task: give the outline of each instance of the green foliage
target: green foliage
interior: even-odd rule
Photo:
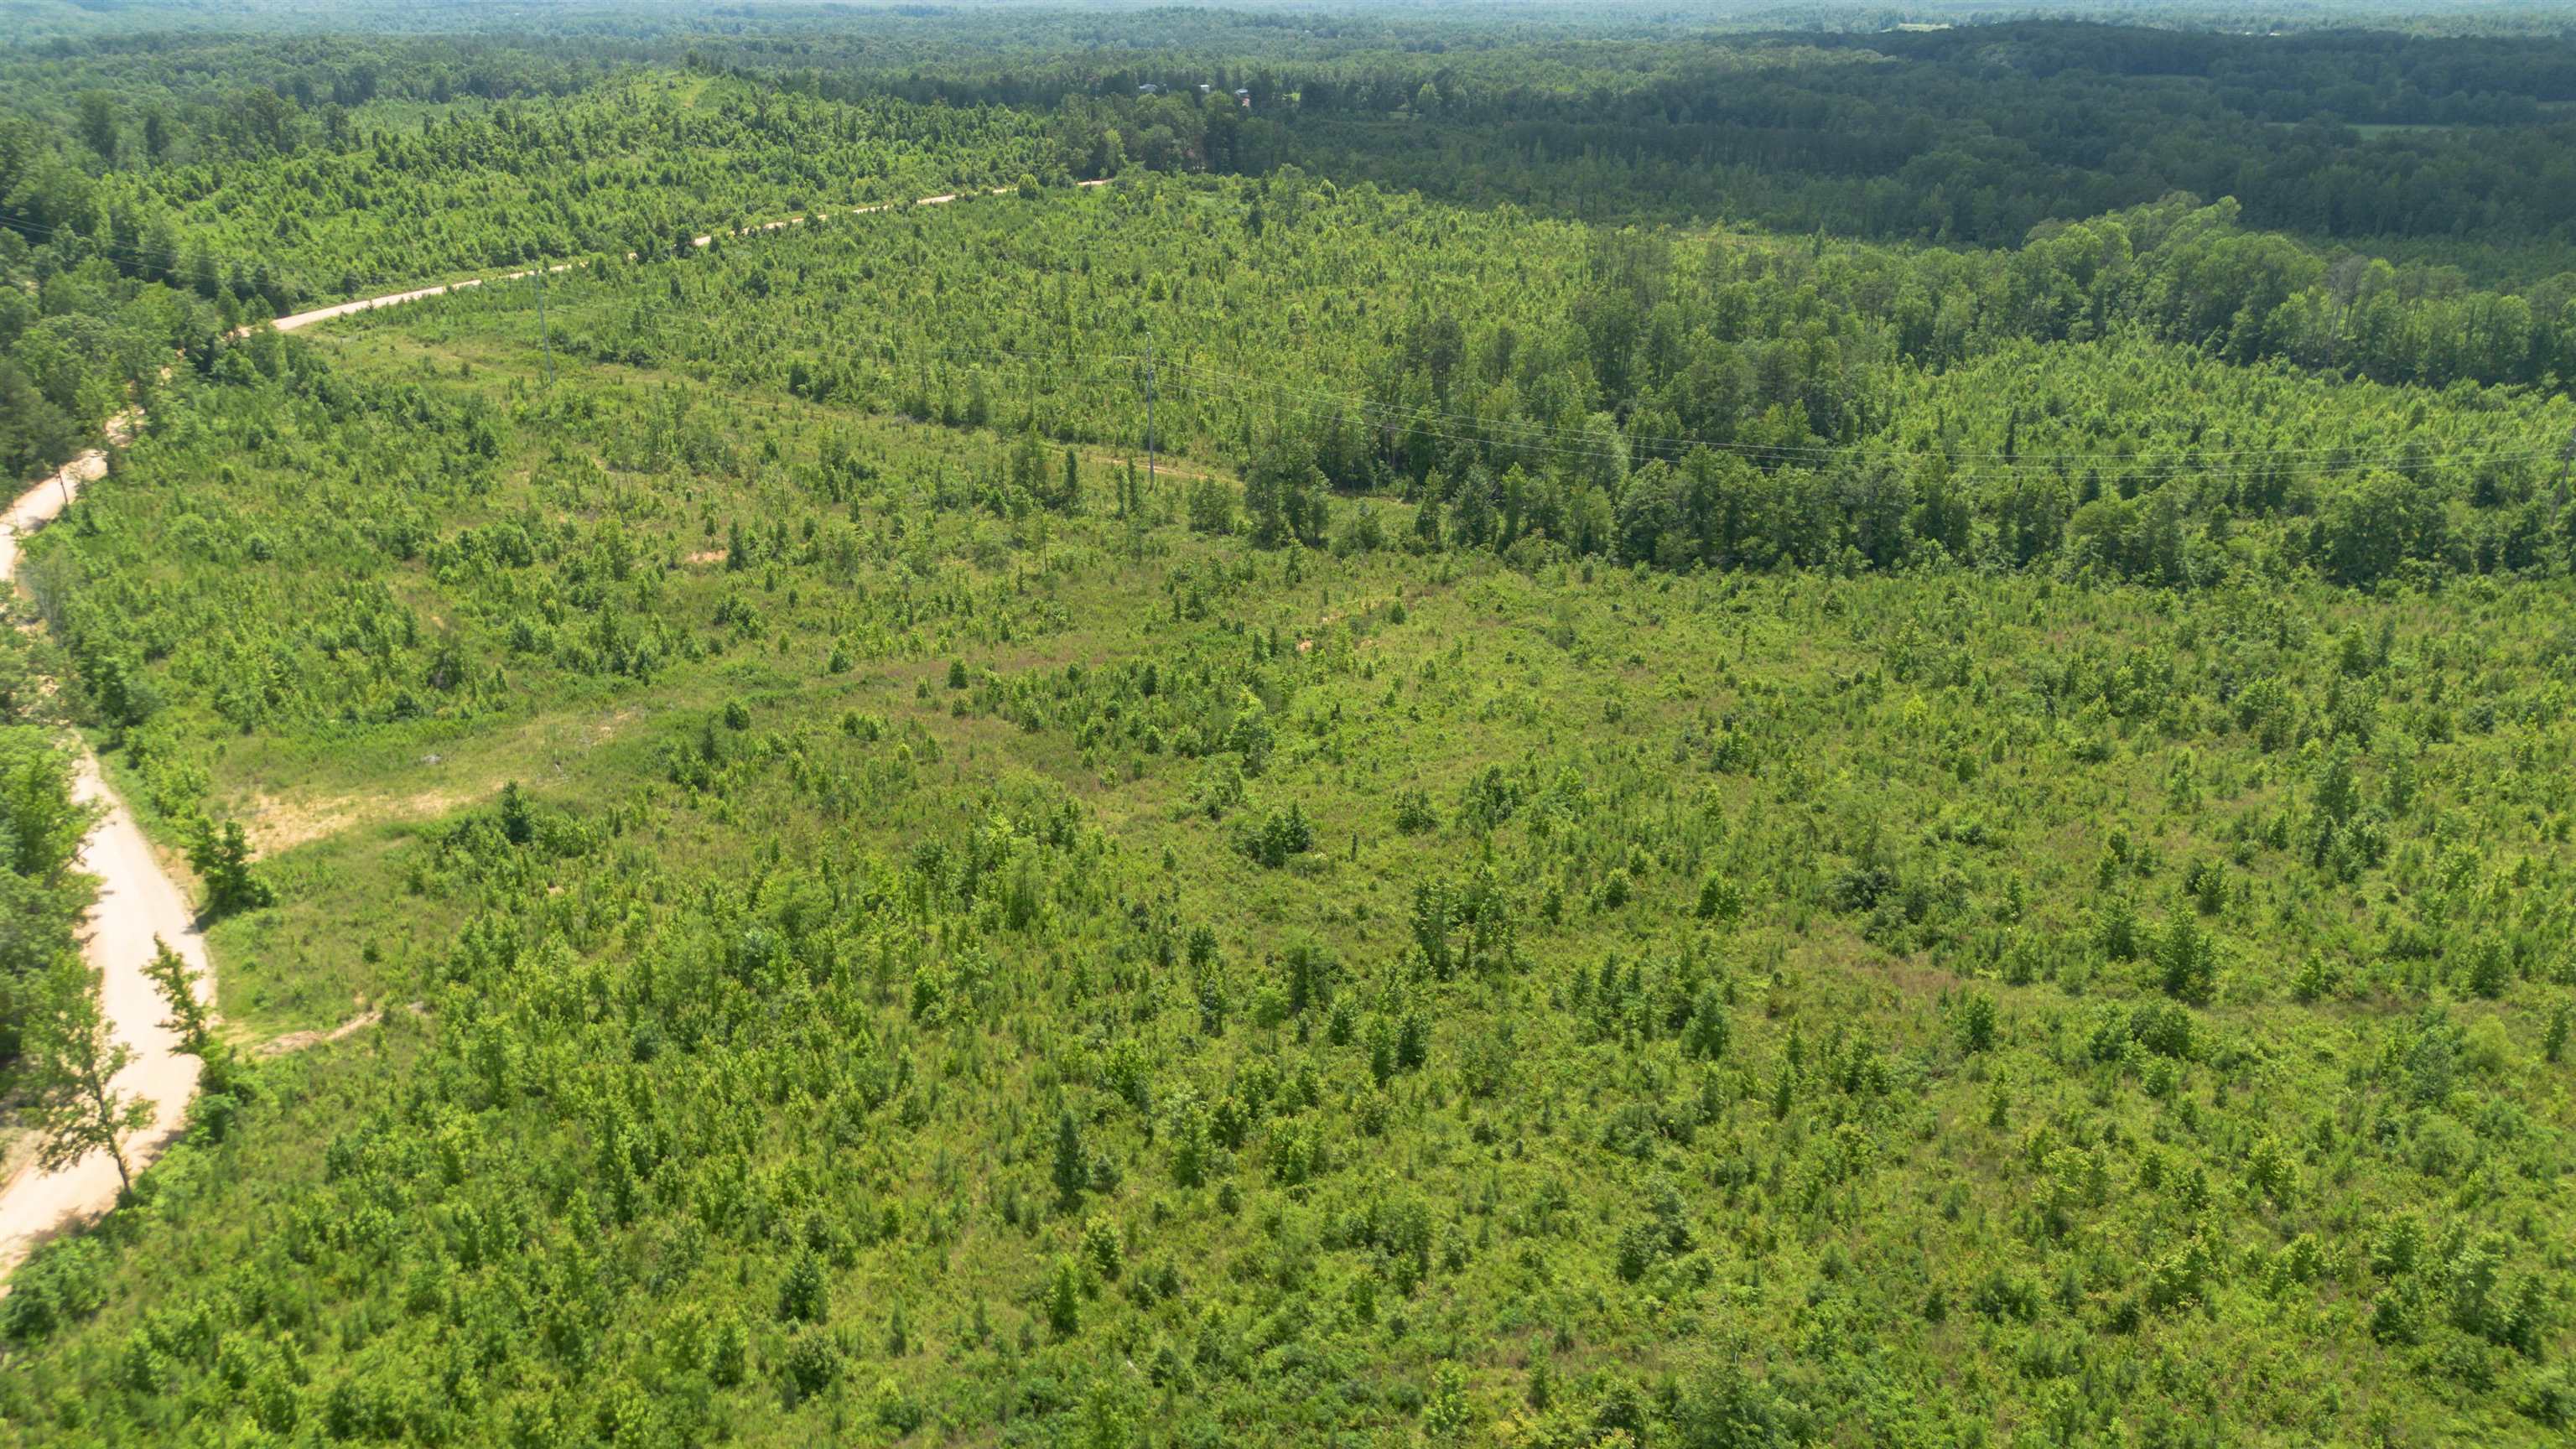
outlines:
[[[1997,1013],[1993,997],[1981,991],[1965,996],[1958,1005],[1957,1030],[1962,1050],[1971,1054],[1986,1052],[1995,1045]]]
[[[211,1003],[206,999],[201,973],[156,935],[154,959],[142,968],[170,1013],[159,1025],[172,1034],[177,1051],[198,1058],[201,1066],[200,1091],[214,1094],[228,1093],[235,1083],[235,1059],[230,1045],[217,1034]]]
[[[422,1008],[234,1075],[109,1227],[38,1254],[1,1313],[0,1408],[29,1443],[298,1436],[453,1443],[779,1443],[924,1434],[1031,1442],[1941,1443],[1994,1437],[2532,1442],[2566,1421],[2566,1236],[2571,607],[2552,453],[2572,415],[2540,382],[2567,335],[2464,287],[2326,261],[2211,207],[2110,190],[2127,211],[2022,234],[2129,160],[2067,159],[2060,194],[1930,190],[2004,166],[1976,149],[1877,189],[1886,229],[2015,239],[1987,254],[1686,228],[1629,231],[1430,202],[1274,166],[1336,125],[1535,126],[1513,168],[1569,165],[1551,130],[1656,95],[1704,131],[1739,67],[1750,107],[1821,95],[1864,136],[1954,96],[1962,39],[1762,46],[1696,61],[1629,38],[1538,66],[1536,42],[1371,51],[1413,22],[1361,18],[1343,39],[1190,14],[1163,22],[1298,59],[1302,89],[1234,67],[1254,102],[1129,94],[1178,59],[1128,57],[1049,118],[948,37],[987,22],[747,17],[815,36],[814,75],[776,84],[711,63],[601,78],[496,45],[471,101],[396,65],[334,134],[320,110],[344,41],[278,60],[284,90],[172,108],[157,149],[110,76],[163,76],[160,45],[65,55],[36,148],[107,194],[166,196],[211,234],[348,268],[583,248],[547,288],[552,385],[524,291],[492,286],[227,350],[149,399],[154,425],[26,562],[80,710],[155,829],[193,830],[230,1030],[337,1025],[353,994]],[[61,959],[75,918],[63,773],[32,735],[0,772],[27,965]],[[1036,190],[680,248],[678,225],[802,188],[972,184],[988,162]],[[2265,105],[2253,79],[2171,109],[2181,134]],[[182,961],[152,967],[190,1049],[214,1046]],[[1855,206],[1785,162],[1763,204]],[[1141,341],[1156,338],[1156,476],[1142,470]],[[2117,54],[2126,41],[2027,27],[2029,54]],[[1070,192],[1060,175],[1136,163],[1190,175]],[[1501,155],[1476,138],[1405,161],[1465,173]],[[2177,66],[2248,53],[2249,37],[2181,37]],[[2085,82],[2019,72],[1996,87],[2054,104]],[[1611,147],[1588,165],[1654,175],[1654,151]]]
[[[59,956],[37,984],[20,1032],[23,1054],[18,1083],[28,1103],[27,1120],[36,1140],[35,1162],[45,1171],[58,1171],[99,1153],[112,1160],[122,1185],[132,1186],[124,1139],[152,1123],[156,1105],[118,1085],[117,1079],[134,1057],[133,1049],[114,1035],[101,1007],[99,975],[75,954]]]
[[[1060,1339],[1071,1338],[1080,1331],[1082,1288],[1081,1270],[1073,1258],[1067,1257],[1059,1260],[1046,1297],[1045,1308],[1048,1327]]]
[[[206,894],[205,913],[217,918],[243,911],[259,909],[273,904],[276,896],[267,881],[253,870],[246,833],[238,821],[215,822],[200,820],[196,839],[189,846],[189,862],[204,883]]]
[[[794,1259],[781,1283],[777,1316],[784,1321],[812,1324],[823,1323],[829,1317],[829,1286],[822,1260],[809,1248]]]
[[[72,759],[30,728],[0,727],[0,841],[7,842],[6,871],[0,871],[0,1075],[6,1075],[19,1056],[27,1017],[47,999],[46,977],[57,962],[77,949],[77,928],[95,896],[95,881],[76,870],[80,843],[97,818],[97,810],[76,800]]]
[[[11,1295],[0,1306],[0,1330],[12,1343],[23,1345],[40,1342],[61,1329],[98,1311],[112,1294],[112,1264],[104,1244],[72,1236],[40,1246],[10,1277]]]

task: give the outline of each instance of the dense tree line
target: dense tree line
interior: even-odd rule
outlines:
[[[100,426],[108,417],[147,398],[162,385],[165,370],[212,364],[227,318],[240,316],[238,308],[215,305],[169,278],[130,277],[104,257],[81,259],[79,243],[31,248],[14,232],[0,232],[0,472],[11,490],[98,443]]]
[[[2057,22],[1840,36],[1792,34],[1693,46],[1657,39],[1483,36],[1459,46],[1315,48],[1277,61],[1236,52],[1094,53],[1021,68],[966,61],[892,77],[824,71],[816,84],[854,94],[881,87],[915,99],[1063,107],[1092,155],[1114,130],[1128,157],[1251,172],[1287,161],[1346,182],[1363,178],[1484,203],[1505,200],[1608,219],[1740,218],[1782,228],[1977,244],[2013,243],[2034,225],[2135,205],[2177,190],[2238,198],[2255,224],[2322,238],[2478,238],[2527,244],[2531,280],[2563,269],[2576,186],[2563,107],[2576,99],[2576,51],[2555,40],[2439,39],[2358,31],[2278,39]]]
[[[95,882],[78,869],[78,852],[94,813],[72,797],[72,760],[39,730],[17,721],[16,716],[0,735],[0,827],[10,848],[0,879],[0,1082],[16,1084],[28,1018],[43,1011],[56,993],[54,980],[68,957],[73,969],[79,969],[78,928],[95,895]]]
[[[2522,297],[2407,295],[2394,268],[2332,274],[2295,245],[2237,228],[2231,210],[2175,201],[2050,232],[2014,253],[1966,254],[1589,230],[1313,184],[1291,174],[1255,184],[1207,181],[1038,198],[920,219],[867,218],[674,263],[597,265],[556,290],[558,344],[577,355],[641,366],[689,365],[807,399],[1067,443],[1142,451],[1145,334],[1159,339],[1159,441],[1238,465],[1244,525],[1260,542],[1319,541],[1322,493],[1388,491],[1425,504],[1422,543],[1601,556],[1678,567],[1892,567],[1934,558],[2006,569],[2097,567],[2117,576],[2214,585],[2238,569],[2304,566],[2364,586],[2396,574],[2561,571],[2576,544],[2561,485],[2574,414],[2536,393],[2472,387],[2438,407],[2429,391],[2334,379],[2344,369],[2430,384],[2527,377],[2576,338],[2576,313],[2540,322]],[[471,295],[434,303],[439,313],[534,332],[528,298]],[[942,305],[894,335],[819,320],[892,315],[926,288]],[[991,504],[1042,503],[1049,467],[1036,455]]]
[[[895,102],[824,104],[736,82],[686,83],[668,77],[635,79],[541,109],[440,110],[403,129],[347,126],[345,115],[318,129],[296,103],[256,90],[274,106],[275,136],[252,145],[203,137],[128,158],[128,103],[93,91],[98,129],[78,138],[25,115],[0,116],[0,457],[0,472],[23,479],[93,444],[102,420],[151,392],[168,366],[211,367],[224,335],[248,322],[372,290],[388,290],[472,268],[603,250],[667,253],[704,233],[816,209],[1016,182],[1032,170],[1061,175],[1045,125],[997,112],[914,108]]]
[[[1284,31],[1239,16],[1158,17],[1149,41],[1117,22],[1040,18],[1007,34],[970,17],[907,31],[813,30],[790,18],[736,37],[638,33],[592,55],[558,42],[311,40],[294,46],[168,37],[57,48],[0,72],[14,111],[46,119],[84,164],[183,172],[129,203],[144,213],[204,190],[184,170],[341,152],[455,102],[534,101],[564,121],[511,127],[498,143],[549,178],[525,199],[537,235],[374,256],[360,277],[504,258],[512,246],[659,226],[635,190],[544,153],[566,143],[587,159],[649,142],[597,132],[640,104],[609,67],[653,59],[869,109],[887,97],[945,107],[1050,114],[1056,142],[1045,155],[996,156],[991,135],[924,136],[1006,180],[1024,169],[1106,175],[1124,165],[1260,173],[1286,163],[1332,177],[1613,219],[1738,218],[1781,228],[1970,244],[2012,244],[2034,226],[2150,202],[2172,191],[2238,199],[2252,224],[2321,239],[2407,242],[2530,283],[2563,271],[2576,185],[2560,108],[2576,99],[2576,60],[2564,43],[2347,31],[2283,38],[2060,23],[1907,32],[1708,37],[1699,45],[1607,24],[1451,30],[1354,20]],[[289,167],[272,205],[369,206],[370,187]],[[300,250],[348,255],[348,245],[300,248],[296,221],[273,234],[222,229],[198,239],[285,267]],[[421,158],[380,157],[370,171],[426,195]],[[742,143],[724,132],[668,131],[649,141],[725,151]],[[807,187],[854,172],[846,159],[815,156],[803,166]],[[444,206],[396,223],[445,231]],[[479,215],[460,227],[529,226]],[[601,104],[561,110],[591,89]],[[873,110],[855,124],[882,135]]]

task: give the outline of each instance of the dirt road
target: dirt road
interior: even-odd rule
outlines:
[[[470,278],[451,283],[346,302],[277,318],[273,325],[283,333],[373,309],[431,297],[485,284],[485,278]],[[748,236],[803,224],[810,218],[802,214],[746,227],[733,235]],[[878,213],[893,209],[896,203],[881,203],[851,208],[836,214],[853,216]],[[490,281],[501,282],[520,280],[535,274],[535,267],[495,275]],[[913,205],[943,205],[959,200],[958,193],[919,198]],[[705,249],[716,239],[712,233],[692,237],[692,246]],[[561,272],[584,263],[569,261],[546,266],[547,274]],[[1107,180],[1088,180],[1075,183],[1077,187],[1092,188],[1108,184]],[[984,194],[1009,195],[1017,188],[1001,187]],[[814,218],[828,217],[837,213],[816,212]]]
[[[157,1025],[166,1014],[142,968],[151,957],[156,934],[199,969],[201,995],[212,992],[211,966],[182,889],[164,870],[130,813],[100,778],[95,760],[84,750],[79,760],[78,796],[106,804],[108,812],[83,848],[83,866],[103,882],[83,950],[91,965],[102,973],[103,1013],[136,1056],[116,1085],[156,1103],[154,1124],[126,1142],[129,1163],[136,1172],[155,1159],[179,1129],[196,1083],[197,1061],[174,1052],[172,1036]],[[63,1171],[47,1174],[28,1166],[0,1187],[0,1296],[6,1293],[5,1278],[38,1243],[112,1208],[120,1185],[112,1160],[96,1154]],[[19,539],[55,518],[82,487],[106,474],[105,451],[92,449],[23,493],[0,520],[0,586],[15,587]],[[484,284],[477,278],[336,304],[275,319],[279,331],[292,331],[373,309],[408,302]],[[109,442],[121,444],[141,419],[130,411],[109,421]],[[795,225],[807,219],[797,216],[747,229],[744,234]],[[922,205],[946,204],[958,199],[954,194],[920,199]],[[887,204],[850,209],[848,216],[889,210]],[[503,282],[533,275],[532,267],[496,277]],[[553,273],[578,264],[564,261],[546,268]],[[708,247],[714,238],[700,235],[694,245]]]
[[[102,975],[102,1009],[117,1037],[133,1049],[135,1058],[117,1080],[118,1090],[150,1099],[156,1108],[153,1125],[127,1142],[129,1161],[138,1168],[155,1157],[180,1127],[197,1077],[198,1062],[175,1051],[173,1036],[158,1025],[167,1013],[143,970],[158,936],[200,970],[200,994],[212,991],[204,945],[182,890],[167,874],[126,806],[101,780],[95,760],[83,749],[77,765],[76,796],[105,805],[107,813],[82,848],[82,867],[101,880],[98,903],[90,916],[83,954]],[[0,1190],[0,1276],[13,1269],[39,1241],[112,1207],[120,1185],[112,1160],[96,1154],[60,1172],[44,1173],[28,1165]],[[0,580],[15,584],[19,538],[55,517],[82,486],[105,474],[104,454],[92,451],[26,492],[0,519]],[[133,420],[111,425],[111,436],[120,437]]]

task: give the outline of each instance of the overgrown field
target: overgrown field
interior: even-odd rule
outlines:
[[[2576,614],[2547,438],[2566,405],[2463,386],[2441,394],[2236,365],[2136,334],[1963,328],[1945,353],[1803,246],[1666,248],[1349,194],[1301,202],[1237,186],[950,207],[565,279],[550,387],[526,299],[463,296],[317,340],[258,338],[155,405],[155,428],[34,552],[30,573],[115,772],[150,816],[241,820],[280,899],[215,927],[226,1016],[256,1032],[331,1026],[361,997],[426,1009],[251,1075],[249,1100],[154,1171],[139,1202],[19,1275],[0,1408],[26,1441],[1381,1443],[2546,1443],[2572,1415],[2569,1196]],[[1146,482],[1134,403],[1150,323],[1175,467]],[[1633,447],[1685,429],[1731,450]]]

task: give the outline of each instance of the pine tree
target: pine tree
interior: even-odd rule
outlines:
[[[2217,967],[2214,946],[2209,936],[2190,915],[2177,914],[2168,921],[2155,949],[2154,958],[2162,988],[2174,998],[2195,1005],[2206,1005],[2214,992]]]
[[[525,792],[519,783],[514,780],[506,784],[501,799],[500,816],[503,835],[512,845],[525,845],[534,838],[533,814]]]
[[[1085,1152],[1079,1124],[1071,1110],[1060,1113],[1055,1139],[1052,1178],[1061,1199],[1069,1207],[1078,1203],[1089,1184],[1089,1162]]]
[[[1081,1280],[1080,1270],[1074,1259],[1068,1256],[1060,1259],[1047,1296],[1047,1316],[1050,1329],[1060,1338],[1071,1338],[1080,1330]]]
[[[1436,494],[1427,491],[1416,512],[1414,528],[1417,552],[1436,552],[1444,547],[1441,501]]]
[[[799,1254],[782,1283],[778,1316],[784,1320],[820,1324],[828,1315],[828,1287],[821,1259],[810,1248]]]
[[[1958,1030],[1963,1051],[1970,1054],[1981,1053],[1991,1048],[1995,1037],[1996,1009],[1993,999],[1982,992],[1969,994],[1962,1005]]]

